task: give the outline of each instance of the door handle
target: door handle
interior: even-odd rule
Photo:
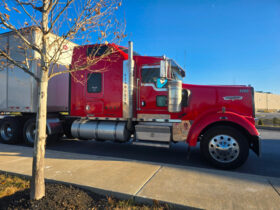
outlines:
[[[145,101],[142,101],[141,104],[143,108],[145,105]]]

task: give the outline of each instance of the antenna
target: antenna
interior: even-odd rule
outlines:
[[[186,50],[184,50],[184,66],[183,67],[185,71],[186,69]]]

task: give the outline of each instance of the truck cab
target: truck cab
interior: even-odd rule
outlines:
[[[201,152],[205,159],[217,167],[227,169],[239,167],[246,161],[250,148],[258,155],[260,155],[260,145],[259,134],[254,125],[254,91],[252,87],[244,86],[214,86],[183,84],[183,79],[186,71],[173,60],[164,56],[142,56],[134,52],[131,42],[127,48],[113,44],[101,45],[89,45],[76,47],[73,52],[70,94],[70,116],[78,118],[72,123],[71,130],[73,137],[84,139],[109,140],[120,142],[132,141],[137,142],[164,143],[169,144],[183,141],[193,148],[199,141]]]

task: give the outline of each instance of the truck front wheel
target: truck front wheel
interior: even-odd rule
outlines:
[[[203,155],[210,163],[218,168],[225,169],[232,169],[236,168],[240,166],[247,160],[249,152],[249,147],[248,142],[245,136],[238,130],[233,127],[227,126],[217,126],[207,130],[202,137],[200,144],[200,149]]]

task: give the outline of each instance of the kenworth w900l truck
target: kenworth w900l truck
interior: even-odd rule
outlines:
[[[63,110],[53,106],[50,99],[48,108],[49,112],[48,127],[49,135],[64,132],[67,136],[85,140],[93,139],[99,141],[111,140],[117,142],[145,142],[151,144],[156,143],[169,144],[183,141],[193,148],[200,141],[201,154],[214,166],[225,169],[237,168],[246,161],[250,149],[260,156],[260,144],[259,133],[255,127],[254,92],[253,87],[243,86],[213,86],[182,84],[186,72],[173,60],[164,56],[141,56],[133,51],[131,41],[128,48],[123,47],[113,44],[97,44],[74,47],[71,65],[72,73],[49,84],[49,97],[54,100],[65,101]],[[28,112],[21,110],[21,114],[16,116],[6,116],[1,120],[0,131],[2,143],[16,143],[22,133],[27,144],[32,144],[34,140],[32,133],[35,129],[33,120],[35,113]],[[5,91],[1,91],[1,102],[0,111],[13,112],[10,105],[21,107],[21,102],[12,91],[18,91],[23,83],[17,83],[17,88],[12,89],[7,83]],[[91,65],[90,60],[102,56],[108,50],[112,52]],[[3,97],[12,95],[12,99],[8,97],[8,109],[3,109]],[[2,71],[0,74],[1,86],[6,79],[2,75],[11,73]],[[73,71],[83,66],[87,67],[81,71]],[[63,112],[67,111],[69,116],[59,114]]]

